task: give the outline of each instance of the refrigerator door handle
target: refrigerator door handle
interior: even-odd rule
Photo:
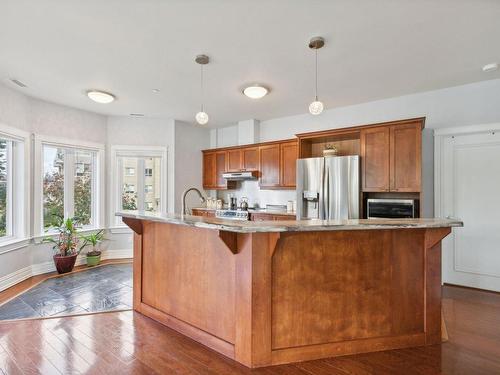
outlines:
[[[324,159],[322,159],[320,165],[320,169],[319,173],[320,181],[319,188],[318,211],[318,219],[323,220],[325,219],[325,188],[324,184],[325,180],[325,164]]]

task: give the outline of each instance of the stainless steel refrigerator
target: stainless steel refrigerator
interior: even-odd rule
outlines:
[[[297,159],[297,219],[315,219],[330,220],[353,219],[359,218],[359,156],[340,156],[336,157],[326,157]]]

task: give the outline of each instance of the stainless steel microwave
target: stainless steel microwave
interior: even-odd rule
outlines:
[[[367,199],[367,219],[380,218],[414,218],[418,216],[417,211],[417,201],[412,199]]]

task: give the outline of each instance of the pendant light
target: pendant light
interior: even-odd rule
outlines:
[[[309,48],[315,50],[315,99],[309,106],[309,112],[313,115],[318,115],[322,113],[324,106],[322,102],[318,100],[318,50],[324,46],[324,39],[321,37],[315,37],[310,40],[309,44]]]
[[[207,124],[209,119],[208,114],[204,111],[203,98],[204,91],[203,80],[203,66],[209,63],[209,57],[205,55],[199,55],[195,57],[195,62],[200,65],[201,72],[200,79],[201,102],[201,108],[200,112],[197,113],[195,117],[198,124],[203,125]]]

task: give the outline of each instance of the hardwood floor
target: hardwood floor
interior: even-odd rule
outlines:
[[[237,375],[241,374],[280,375],[410,374],[500,374],[500,294],[491,293],[447,286],[443,288],[443,307],[449,335],[449,342],[439,345],[342,357],[250,370],[141,315],[130,311],[73,317],[4,323],[0,324],[0,373],[16,374],[156,374]]]

